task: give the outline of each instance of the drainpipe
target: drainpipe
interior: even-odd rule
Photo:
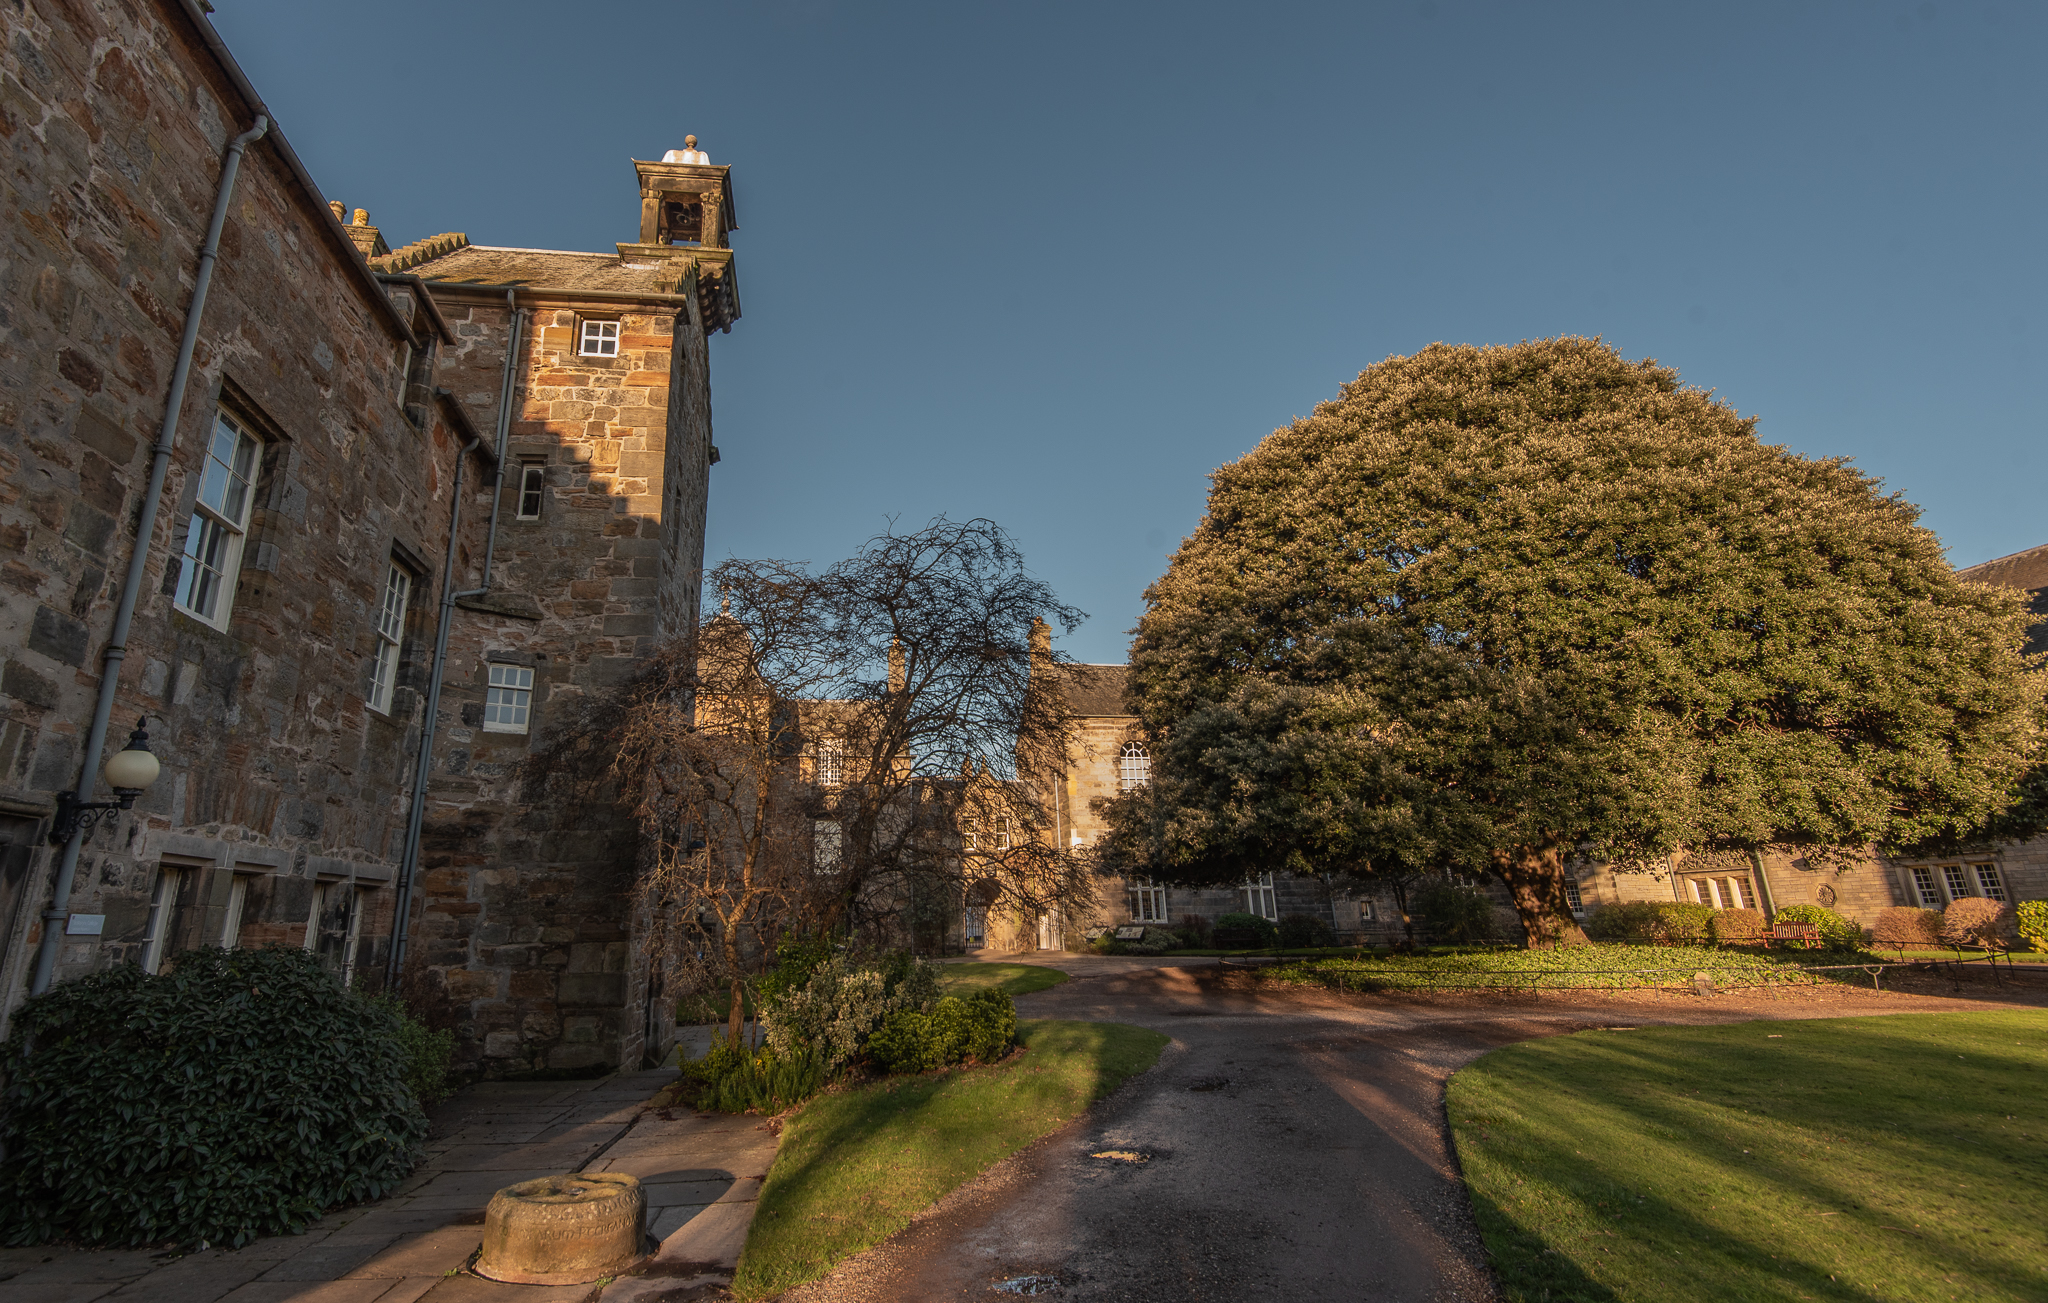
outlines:
[[[135,542],[103,659],[99,688],[76,791],[79,802],[93,798],[132,618],[146,572],[154,524],[178,430],[179,420],[220,240],[242,156],[248,145],[265,135],[271,125],[267,115],[259,114],[250,129],[233,139],[227,148],[212,216],[200,254],[193,296],[188,310],[171,381],[167,407],[153,451],[149,477],[136,528]],[[84,834],[83,828],[72,833],[62,852],[50,904],[43,914],[43,929],[30,994],[41,995],[51,984]]]
[[[462,510],[463,475],[468,456],[482,440],[473,434],[458,453],[452,492],[451,516],[441,581],[441,597],[434,654],[420,740],[416,754],[415,769],[398,885],[393,940],[386,966],[386,990],[394,990],[409,935],[409,900],[416,875],[427,786],[446,656],[456,597],[453,581]],[[448,390],[437,390],[437,396],[448,398]]]
[[[442,580],[442,598],[434,658],[431,665],[426,716],[415,761],[415,775],[396,895],[393,941],[387,959],[386,990],[394,990],[409,942],[411,901],[417,874],[426,788],[430,769],[450,631],[456,599],[488,593],[502,497],[502,483],[514,395],[512,383],[526,314],[516,306],[516,290],[506,290],[510,324],[496,435],[495,482],[481,588],[457,592],[452,589],[454,560],[460,517],[461,458],[477,445],[474,439],[459,454],[456,488],[458,492]]]

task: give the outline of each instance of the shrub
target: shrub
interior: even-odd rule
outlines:
[[[1829,949],[1856,949],[1863,943],[1864,935],[1862,927],[1833,910],[1817,905],[1789,905],[1779,909],[1773,917],[1773,923],[1804,923],[1813,925],[1818,929],[1821,942]]]
[[[453,1057],[455,1040],[453,1031],[432,1029],[412,1016],[401,999],[391,993],[363,997],[370,1004],[397,1019],[397,1042],[404,1064],[403,1079],[423,1107],[430,1107],[446,1099],[454,1091],[447,1079]]]
[[[1201,949],[1210,948],[1210,924],[1199,915],[1187,913],[1175,927],[1175,936],[1180,948]]]
[[[70,980],[21,1006],[0,1056],[7,1081],[0,1099],[0,1240],[21,1245],[63,1238],[94,1244],[195,1243],[241,1246],[259,1235],[296,1232],[329,1208],[386,1195],[410,1172],[427,1124],[407,1075],[400,1023],[387,1009],[350,994],[303,948],[269,947],[258,950],[199,949],[181,953],[160,976],[125,967]]]
[[[1600,905],[1588,919],[1585,930],[1591,938],[1601,941],[1652,945],[1663,936],[1661,906],[1658,902],[1624,902]]]
[[[868,1053],[884,1070],[895,1073],[927,1071],[962,1061],[990,1063],[1006,1055],[1015,1041],[1017,1020],[1011,996],[997,988],[988,988],[963,997],[943,997],[927,1011],[904,1009],[893,1012],[869,1040]]]
[[[1721,912],[1706,904],[1686,902],[1671,902],[1658,904],[1661,929],[1659,940],[1670,944],[1691,945],[1705,944],[1713,939],[1713,926],[1716,915]]]
[[[1942,915],[1940,911],[1910,907],[1893,907],[1882,910],[1874,921],[1871,931],[1872,943],[1894,949],[1902,955],[1905,948],[1941,944]]]
[[[1214,932],[1224,932],[1235,931],[1256,933],[1259,939],[1257,943],[1260,948],[1270,948],[1277,943],[1277,929],[1272,922],[1258,915],[1242,912],[1234,912],[1219,916],[1214,925]]]
[[[926,1009],[939,998],[935,966],[900,951],[863,967],[843,956],[799,953],[779,963],[776,972],[759,983],[760,1021],[770,1050],[785,1060],[794,1061],[800,1049],[817,1048],[829,1077],[861,1052],[869,1038],[894,1011]]]
[[[1942,938],[1952,946],[1973,945],[1994,950],[2009,949],[2017,938],[2015,912],[2010,905],[1980,897],[1965,897],[1950,901],[1942,920]]]
[[[1408,897],[1412,912],[1436,940],[1447,942],[1485,942],[1499,939],[1500,931],[1492,900],[1482,891],[1474,887],[1459,885],[1444,879],[1432,879],[1411,890]]]
[[[2048,900],[2021,901],[2016,907],[2016,923],[2018,933],[2037,951],[2048,951]]]
[[[1277,928],[1277,941],[1282,947],[1295,948],[1328,947],[1335,944],[1334,932],[1326,921],[1314,915],[1293,914],[1282,917]]]
[[[1715,911],[1709,925],[1712,938],[1718,944],[1739,944],[1761,940],[1766,930],[1766,921],[1762,911],[1750,908],[1739,907]]]
[[[825,1054],[816,1046],[804,1047],[783,1055],[766,1046],[752,1052],[719,1042],[700,1060],[683,1062],[681,1098],[698,1109],[728,1113],[780,1112],[818,1092],[829,1076]]]

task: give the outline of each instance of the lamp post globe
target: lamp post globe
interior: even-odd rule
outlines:
[[[138,794],[152,785],[160,774],[160,763],[149,749],[144,717],[131,734],[127,746],[108,760],[103,771],[108,785],[118,793]]]

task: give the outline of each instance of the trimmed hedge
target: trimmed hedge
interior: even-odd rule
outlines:
[[[998,988],[986,988],[963,997],[945,996],[927,1011],[903,1010],[894,1011],[868,1040],[867,1051],[879,1066],[892,1073],[922,1072],[965,1061],[991,1063],[1007,1055],[1016,1038],[1017,1019],[1011,996]]]
[[[1221,916],[1213,924],[1211,935],[1220,932],[1254,933],[1259,937],[1258,948],[1271,948],[1277,944],[1278,932],[1274,923],[1258,915],[1242,912],[1233,912]]]
[[[1719,944],[1739,944],[1760,941],[1766,933],[1768,926],[1764,914],[1759,910],[1743,907],[1725,909],[1715,912],[1710,921],[1710,933],[1713,941]]]
[[[2027,941],[2035,951],[2048,951],[2048,900],[2021,901],[2016,907],[2016,917],[2017,929],[2021,937]]]
[[[1980,897],[1965,897],[1951,901],[1943,915],[1942,939],[1952,945],[1973,945],[1994,950],[2011,948],[2018,938],[2015,913],[2010,905]]]
[[[126,966],[67,981],[21,1006],[0,1056],[7,1083],[0,1094],[0,1240],[17,1246],[66,1239],[94,1245],[193,1244],[240,1246],[261,1235],[297,1232],[330,1208],[383,1196],[408,1175],[427,1126],[400,1043],[401,1023],[388,1009],[350,994],[303,948],[272,947],[255,950],[198,949],[178,954],[160,976]]]
[[[1854,950],[1864,943],[1864,931],[1861,926],[1833,910],[1817,905],[1789,905],[1779,909],[1773,918],[1773,923],[1804,923],[1814,925],[1818,930],[1822,943],[1829,949]]]
[[[1871,935],[1873,944],[1902,952],[1909,947],[1937,946],[1942,944],[1941,929],[1943,920],[1940,911],[1913,907],[1891,907],[1880,912],[1872,924]]]

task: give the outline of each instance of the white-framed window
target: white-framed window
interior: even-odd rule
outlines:
[[[1272,873],[1265,873],[1245,883],[1242,889],[1246,912],[1277,923],[1278,917],[1273,877]]]
[[[330,971],[338,972],[345,986],[351,984],[359,947],[363,908],[367,891],[342,882],[317,882],[307,923],[304,947],[315,954]]]
[[[837,871],[841,865],[843,846],[843,830],[838,822],[831,820],[815,820],[813,826],[813,870],[821,875]]]
[[[1145,924],[1162,924],[1167,922],[1166,889],[1147,878],[1132,879],[1127,888],[1130,907],[1131,922]]]
[[[1991,900],[2003,903],[2008,899],[2005,887],[1995,865],[1987,863],[1980,863],[1971,866],[1976,879],[1981,895]]]
[[[534,671],[531,667],[493,663],[489,667],[483,727],[486,732],[527,733],[529,728]]]
[[[1973,895],[1961,865],[1943,865],[1941,871],[1948,896],[1952,900],[1965,898]]]
[[[154,974],[158,971],[166,954],[176,902],[183,885],[185,873],[182,869],[165,866],[160,868],[154,884],[145,928],[144,943],[140,966],[145,973]]]
[[[1144,746],[1135,742],[1128,742],[1122,748],[1119,761],[1119,791],[1126,792],[1149,784],[1150,764],[1149,755]]]
[[[377,643],[368,698],[370,708],[380,713],[389,713],[400,655],[403,630],[412,581],[410,574],[396,563],[388,566],[386,580],[379,608],[376,633]]]
[[[345,987],[352,986],[360,949],[362,921],[369,891],[363,887],[349,890],[348,910],[343,933],[342,958],[340,969],[341,980]]]
[[[603,320],[587,319],[581,322],[578,353],[585,356],[616,357],[619,352],[621,323],[616,320]]]
[[[1726,877],[1702,877],[1685,879],[1692,901],[1718,909],[1729,908],[1755,907],[1757,900],[1750,878],[1745,874]],[[1567,892],[1577,890],[1574,883]]]
[[[960,827],[963,849],[971,852],[980,851],[980,820],[978,815],[968,814],[960,817]]]
[[[227,627],[261,460],[261,442],[225,411],[216,411],[216,421],[203,468],[195,506],[187,527],[175,606],[217,629]]]
[[[1579,885],[1570,878],[1565,878],[1563,884],[1563,890],[1568,906],[1572,913],[1577,914],[1583,912],[1584,907]]]
[[[1014,846],[1015,824],[1011,816],[1005,814],[997,817],[996,838],[998,851],[1009,851]]]
[[[845,739],[837,737],[823,737],[818,740],[816,747],[816,763],[817,781],[822,787],[837,787],[844,782]]]
[[[1925,866],[1913,866],[1910,871],[1919,904],[1922,908],[1941,908],[1944,902],[1939,890],[1933,870]]]
[[[1377,919],[1376,902],[1370,899],[1363,899],[1356,902],[1358,918],[1361,924],[1373,921]]]
[[[220,946],[225,949],[238,949],[239,938],[249,885],[249,875],[236,873],[232,876],[219,939]]]
[[[526,463],[521,465],[515,516],[520,520],[537,520],[541,518],[545,499],[546,477],[546,467],[544,463]]]

